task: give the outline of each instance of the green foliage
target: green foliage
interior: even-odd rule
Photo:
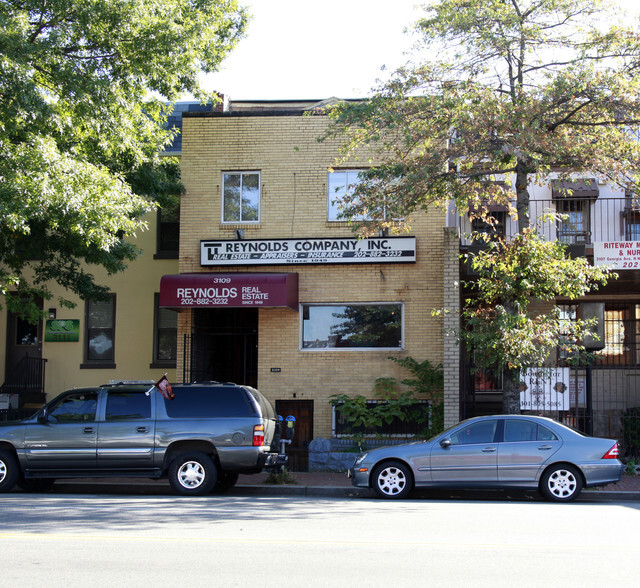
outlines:
[[[626,463],[625,472],[626,470],[627,475],[636,475],[637,473],[637,466],[636,462],[632,460],[628,460]]]
[[[444,416],[442,399],[443,371],[441,365],[433,366],[427,359],[420,363],[410,357],[402,359],[388,358],[410,371],[413,377],[402,380],[401,384],[411,389],[401,392],[396,378],[377,378],[374,384],[374,394],[378,402],[372,405],[363,395],[350,396],[344,393],[330,395],[330,402],[333,406],[338,407],[340,412],[348,421],[352,431],[358,429],[365,432],[352,433],[353,438],[362,446],[367,431],[383,428],[396,420],[413,422],[423,426],[422,436],[429,437],[443,429]],[[430,412],[425,404],[422,408],[418,404],[420,398],[430,400]]]
[[[174,131],[162,128],[173,101],[187,91],[204,100],[210,98],[200,89],[198,77],[201,72],[214,71],[244,32],[246,17],[235,0],[47,0],[6,0],[0,3],[0,294],[5,294],[7,306],[32,319],[36,306],[22,302],[37,296],[51,298],[49,286],[54,281],[81,298],[100,298],[108,290],[95,284],[90,265],[101,266],[111,273],[123,270],[139,252],[125,240],[146,227],[141,217],[154,207],[153,199],[180,192],[175,163],[161,163],[158,154],[171,139]]]
[[[426,16],[415,26],[425,42],[413,65],[401,69],[368,100],[340,104],[329,112],[334,122],[325,135],[342,137],[344,154],[353,154],[365,145],[376,152],[376,164],[366,172],[351,201],[343,203],[347,219],[366,214],[377,222],[354,223],[363,235],[375,232],[380,225],[401,229],[409,224],[411,213],[454,201],[463,215],[472,209],[485,216],[488,204],[507,204],[523,229],[529,224],[527,208],[530,184],[541,180],[553,169],[562,177],[575,172],[599,173],[625,187],[638,184],[640,165],[640,145],[627,129],[640,121],[640,103],[637,99],[640,82],[638,26],[618,23],[619,15],[606,11],[607,3],[588,0],[465,0],[442,0],[426,7]],[[506,183],[495,183],[498,177],[506,179]]]
[[[425,42],[413,64],[401,69],[368,100],[341,104],[329,111],[333,121],[324,137],[342,137],[344,157],[356,155],[363,146],[374,153],[373,164],[341,208],[346,218],[371,218],[374,222],[354,222],[354,226],[363,236],[375,233],[381,225],[396,231],[407,229],[413,213],[455,204],[460,215],[489,220],[491,205],[505,205],[521,233],[529,229],[529,192],[531,185],[548,183],[550,171],[561,180],[577,173],[601,176],[625,189],[640,190],[640,144],[629,130],[640,123],[640,32],[637,22],[626,20],[614,3],[595,0],[436,0],[425,8],[425,17],[415,25]],[[542,363],[564,329],[555,311],[546,317],[528,312],[528,300],[534,296],[548,301],[554,295],[571,297],[605,278],[586,271],[584,260],[567,258],[559,245],[542,246],[528,235],[513,247],[501,244],[473,260],[475,267],[489,272],[465,308],[466,336],[482,359],[504,367],[504,412],[519,412],[518,368],[534,361]],[[580,334],[576,331],[565,337],[569,345]]]
[[[277,472],[273,470],[270,471],[264,482],[266,484],[289,485],[297,484],[296,478],[285,468],[281,469],[283,470]]]
[[[508,242],[495,240],[471,259],[472,267],[480,276],[467,286],[477,295],[466,300],[462,314],[464,327],[460,335],[469,348],[478,350],[476,365],[481,368],[518,369],[543,365],[547,357],[560,344],[570,354],[583,351],[580,342],[591,323],[584,321],[562,321],[557,307],[547,314],[536,314],[529,309],[532,301],[552,301],[559,297],[574,299],[583,296],[615,275],[600,267],[591,266],[585,258],[572,259],[567,256],[565,244],[542,240],[534,229],[525,229]]]
[[[640,461],[640,407],[633,407],[625,410],[622,417],[623,433],[623,444],[625,455]]]

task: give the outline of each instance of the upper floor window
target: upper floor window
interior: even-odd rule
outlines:
[[[255,223],[260,221],[260,172],[253,171],[251,172],[224,172],[222,181],[223,187],[222,192],[223,223]]]
[[[85,323],[86,327],[85,346],[85,362],[84,367],[115,367],[114,361],[115,357],[115,321],[116,299],[115,294],[111,294],[106,301],[87,301],[85,309]]]
[[[179,227],[180,229],[179,199],[176,202],[168,203],[158,210],[157,217],[157,245],[156,258],[177,258],[179,249]]]
[[[598,183],[594,177],[574,180],[551,180],[552,197],[556,204],[556,210],[562,218],[558,220],[557,231],[558,240],[569,245],[588,243],[592,242],[591,215],[591,205],[599,196]]]
[[[353,191],[360,181],[359,173],[364,170],[336,170],[328,173],[328,221],[334,221],[349,220],[349,218],[344,217],[342,211],[342,205],[353,200]]]
[[[365,304],[303,305],[302,336],[302,349],[370,349],[374,348],[403,349],[403,308],[402,304]]]
[[[557,211],[562,217],[558,222],[558,240],[567,244],[586,243],[591,242],[590,214],[590,201],[581,199],[565,199],[556,201]]]
[[[627,194],[624,211],[625,231],[625,239],[632,241],[640,241],[640,198],[635,194]]]
[[[154,351],[152,367],[156,367],[175,368],[177,353],[177,336],[178,316],[176,311],[159,307],[159,294],[156,293],[154,297]]]
[[[492,238],[505,237],[506,210],[501,210],[499,211],[490,211],[486,219],[480,218],[472,218],[472,231],[475,233],[480,233],[490,235]]]

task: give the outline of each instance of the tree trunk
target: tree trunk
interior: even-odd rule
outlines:
[[[502,410],[503,414],[520,414],[520,369],[505,369],[503,371],[503,395]]]
[[[527,165],[522,159],[518,158],[516,166],[516,186],[517,202],[518,226],[518,231],[521,232],[530,226],[529,207],[528,176],[529,171]]]

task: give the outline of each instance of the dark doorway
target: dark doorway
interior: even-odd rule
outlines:
[[[210,381],[231,382],[257,387],[258,335],[258,309],[196,309],[194,313],[194,329],[191,337],[190,358],[185,356],[185,361],[189,362],[190,374],[189,381]]]
[[[286,446],[285,452],[289,457],[288,470],[301,472],[308,471],[308,448],[310,443],[313,439],[313,400],[276,400],[276,412],[285,419],[289,415],[296,417],[296,422],[295,433],[291,444]]]
[[[44,365],[45,361],[42,357],[42,319],[35,324],[30,323],[13,312],[7,312],[7,340],[5,364],[5,381],[2,387],[4,393],[19,394],[20,408],[26,404],[36,404],[44,402]],[[42,300],[40,299],[37,303],[42,310]]]

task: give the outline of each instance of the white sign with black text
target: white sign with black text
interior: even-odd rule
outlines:
[[[535,367],[521,370],[520,389],[520,410],[556,410],[565,411],[570,409],[570,395],[569,388],[570,372],[569,368],[559,367]]]
[[[201,241],[201,266],[263,265],[362,263],[410,263],[416,261],[416,237],[377,237],[364,239],[350,238],[269,239],[263,240],[211,240]]]

